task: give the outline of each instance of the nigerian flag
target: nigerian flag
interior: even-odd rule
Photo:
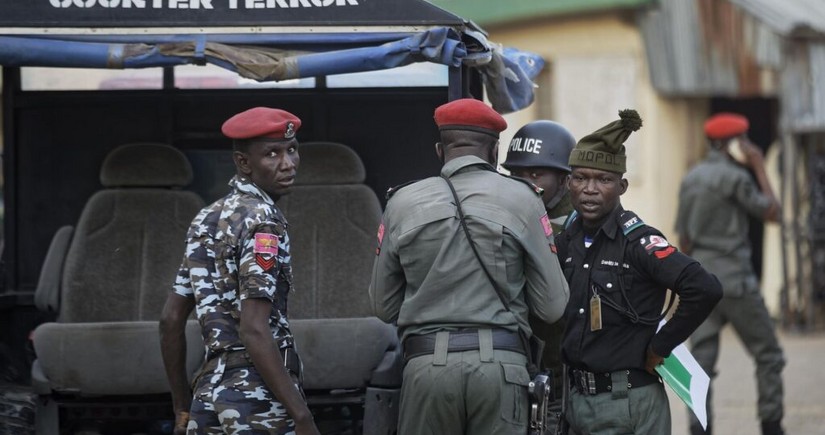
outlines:
[[[678,397],[688,405],[702,425],[706,430],[707,424],[707,414],[706,403],[710,379],[683,343],[674,349],[669,357],[664,360],[663,364],[657,366],[656,370],[665,382],[675,393]]]

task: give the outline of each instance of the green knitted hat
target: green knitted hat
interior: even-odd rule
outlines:
[[[572,167],[584,167],[602,170],[622,174],[626,172],[626,159],[624,143],[633,131],[637,131],[642,125],[642,120],[637,112],[631,109],[619,110],[619,120],[611,122],[593,133],[584,137],[577,143],[570,156],[568,164]]]

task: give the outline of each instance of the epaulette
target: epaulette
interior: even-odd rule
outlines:
[[[538,186],[526,179],[506,174],[499,173],[499,175],[518,181],[527,185],[531,190],[535,192],[537,196],[541,196],[544,192],[544,189]]]
[[[398,191],[404,187],[417,182],[421,180],[412,180],[402,184],[392,187],[389,188],[386,193],[386,200],[388,200]]]
[[[563,229],[567,230],[577,218],[578,216],[578,212],[574,210],[573,211],[573,212],[569,214],[566,220],[563,225]]]
[[[637,230],[647,226],[633,211],[624,211],[619,217],[621,228],[625,236],[630,239],[633,240],[637,239],[644,235],[644,231],[637,231]]]

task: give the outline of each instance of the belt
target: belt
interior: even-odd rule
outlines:
[[[217,368],[218,362],[221,356],[225,356],[225,370],[248,367],[252,367],[253,365],[251,358],[246,350],[229,350],[212,354],[200,370],[201,373],[206,373],[213,372]],[[299,357],[292,347],[279,349],[286,369],[300,378],[301,372],[301,365]]]
[[[612,378],[618,376],[627,376],[627,389],[638,388],[659,382],[659,378],[643,370],[637,369],[622,370],[613,372],[599,373],[594,373],[582,370],[570,369],[570,380],[571,388],[575,388],[580,393],[586,395],[594,395],[608,392],[612,392],[613,386]]]
[[[436,341],[436,333],[421,335],[413,335],[406,338],[403,342],[405,362],[419,356],[433,354]],[[448,352],[459,352],[475,350],[479,350],[479,345],[478,330],[474,329],[466,329],[453,332],[450,332],[448,342]],[[511,351],[517,352],[526,355],[521,339],[518,333],[502,329],[493,329],[492,332],[493,349]]]

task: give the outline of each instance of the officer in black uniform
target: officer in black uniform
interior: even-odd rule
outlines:
[[[709,314],[722,295],[720,283],[693,259],[681,253],[665,239],[659,231],[644,224],[638,216],[622,208],[620,198],[629,185],[622,176],[626,169],[625,143],[631,132],[641,128],[641,117],[633,110],[619,111],[620,118],[580,140],[573,151],[569,162],[572,169],[569,185],[576,214],[558,240],[559,257],[570,286],[570,299],[565,314],[566,327],[562,342],[562,360],[569,368],[571,387],[566,418],[572,430],[580,434],[671,434],[670,412],[667,396],[655,370],[677,345],[683,342]],[[680,295],[678,307],[669,321],[657,332],[668,288]]]

